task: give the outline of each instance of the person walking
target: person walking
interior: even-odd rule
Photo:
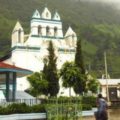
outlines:
[[[98,94],[98,96],[96,102],[97,108],[97,112],[95,112],[95,116],[96,120],[108,120],[108,115],[107,111],[108,107],[107,103],[103,97],[102,98],[102,94]]]

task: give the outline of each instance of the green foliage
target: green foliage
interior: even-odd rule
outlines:
[[[29,105],[28,107],[25,103],[19,104],[14,103],[12,104],[11,104],[7,106],[8,112],[12,114],[13,113],[27,113],[31,111]],[[19,108],[19,109],[18,110],[18,108]]]
[[[96,97],[92,96],[83,96],[82,99],[82,104],[88,104],[92,106],[92,107],[96,107]]]
[[[76,94],[83,94],[83,92],[86,92],[86,79],[85,75],[83,75],[81,74],[79,78],[76,78],[76,80],[74,84],[74,87],[73,87]]]
[[[73,62],[65,62],[62,67],[60,71],[60,75],[63,80],[63,86],[66,87],[73,87],[74,85],[75,80],[78,76],[79,77],[80,72],[79,71],[79,70],[75,65]]]
[[[83,52],[82,54],[81,39],[80,41],[78,37],[76,52],[75,57],[75,63],[79,70],[81,74],[81,78],[79,79],[78,77],[76,80],[74,87],[75,92],[81,94],[79,93],[85,92],[86,86],[87,77],[86,77],[84,64],[83,55],[82,56]]]
[[[48,88],[47,91],[48,89],[48,94],[50,94],[50,96],[56,96],[59,90],[59,78],[57,73],[56,62],[57,59],[54,52],[54,49],[52,41],[50,41],[49,44],[48,50],[49,54],[48,52],[48,56],[47,60],[49,60],[44,63],[44,67],[43,71],[47,80],[49,84],[48,83]]]
[[[46,110],[45,105],[39,104],[40,105],[35,105],[31,106],[31,112],[33,113],[46,112]]]
[[[50,98],[45,101],[47,104],[52,104],[59,103],[57,104],[66,103],[64,104],[71,103],[80,103],[81,101],[81,97],[65,97],[61,96],[57,98]]]
[[[81,44],[81,40],[78,40],[77,43],[77,45],[75,57],[75,63],[77,67],[81,70],[81,74],[84,74],[85,76],[85,71],[83,59],[82,51]],[[78,37],[78,39],[79,39],[79,38]]]
[[[9,0],[11,1],[5,0],[0,0],[0,53],[0,57],[4,55],[10,51],[11,37],[10,37],[15,24],[17,20],[19,20],[25,30],[25,33],[29,34],[29,25],[31,17],[35,9],[37,9],[41,12],[43,10],[46,3],[52,14],[55,9],[60,13],[61,19],[63,22],[64,33],[68,27],[69,23],[83,40],[82,43],[85,67],[88,69],[88,66],[91,66],[90,69],[93,72],[99,77],[104,73],[103,58],[103,53],[105,50],[109,51],[108,56],[108,71],[112,77],[114,77],[118,78],[120,74],[119,72],[120,60],[119,62],[120,56],[120,41],[119,43],[120,37],[120,15],[119,10],[116,10],[113,5],[99,4],[96,2],[86,2],[83,0],[53,0],[45,0],[47,1],[41,0]],[[29,4],[29,7],[25,7],[28,6]]]
[[[73,87],[75,91],[77,94],[81,94],[85,89],[84,90],[85,84],[84,86],[85,80],[85,79],[84,75],[82,75],[80,70],[79,67],[78,67],[72,62],[65,62],[60,70],[60,75],[63,81],[63,86],[67,88],[69,88]],[[69,93],[70,95],[72,94],[70,93]]]
[[[5,107],[1,107],[0,105],[0,115],[12,114],[19,113],[36,113],[45,112],[46,111],[44,105],[39,104],[37,105],[29,106],[24,103],[19,103],[21,104],[17,103],[12,103],[14,104],[11,104]]]
[[[82,106],[82,110],[92,110],[92,105],[90,104],[83,104]]]
[[[52,105],[56,106],[57,103],[59,107],[60,106],[62,105],[65,106],[66,104],[66,107],[69,106],[73,105],[74,106],[77,104],[78,109],[80,106],[81,108],[79,109],[85,110],[89,110],[93,108],[91,107],[96,107],[96,97],[92,96],[82,96],[78,97],[60,97],[56,99],[56,98],[47,99],[46,104],[50,105],[54,106]]]
[[[87,89],[93,93],[97,93],[98,92],[98,88],[99,84],[98,80],[97,80],[94,78],[90,79],[88,79],[87,82]]]
[[[30,91],[34,96],[37,96],[41,94],[46,94],[44,92],[48,87],[48,81],[46,79],[44,74],[43,73],[35,72],[35,73],[29,76],[27,77],[29,78],[27,78],[31,86]]]
[[[103,54],[106,50],[107,54],[108,72],[109,74],[110,72],[111,77],[118,77],[118,69],[117,65],[120,63],[118,62],[119,56],[118,50],[119,46],[119,43],[117,42],[120,38],[119,33],[120,35],[120,29],[119,31],[120,26],[103,24],[98,24],[100,25],[86,25],[82,26],[81,33],[82,34],[80,34],[83,39],[86,40],[93,45],[96,46],[97,49],[88,48],[88,49],[88,53],[86,50],[84,53],[84,55],[86,54],[87,56],[84,56],[86,67],[87,68],[93,72],[95,72],[97,76],[97,77],[101,77],[104,72],[104,58]],[[95,49],[95,53],[93,52],[89,52],[89,51],[94,51]],[[118,58],[116,59],[112,60],[114,59],[112,58]],[[85,49],[84,47],[83,51]],[[82,44],[84,44],[83,42]],[[91,56],[91,60],[90,58]],[[89,63],[88,61],[89,59]]]
[[[84,56],[84,54],[86,55],[86,54],[88,54],[87,56],[89,57],[89,54],[90,56],[93,56],[96,52],[97,51],[97,47],[94,44],[88,41],[86,39],[84,39],[81,42],[82,51],[83,51],[83,53],[82,54],[83,54],[83,56],[85,58],[86,56]],[[84,62],[86,62],[85,60]],[[85,53],[83,54],[83,53]]]

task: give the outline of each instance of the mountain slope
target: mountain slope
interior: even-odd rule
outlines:
[[[95,2],[86,2],[79,0],[0,0],[0,47],[1,53],[0,51],[0,56],[4,56],[3,55],[10,50],[11,36],[12,30],[17,20],[19,20],[24,28],[26,33],[29,33],[29,23],[32,15],[35,9],[38,9],[41,13],[46,5],[49,8],[53,15],[56,9],[60,15],[63,22],[64,30],[65,31],[69,25],[71,25],[83,41],[82,43],[84,54],[86,68],[88,69],[88,68],[93,71],[97,71],[98,76],[99,76],[103,73],[104,69],[104,60],[103,55],[104,51],[108,51],[108,58],[110,67],[108,67],[110,74],[115,77],[119,77],[120,75],[118,72],[120,63],[119,61],[120,57],[119,58],[120,52],[119,54],[120,48],[120,13],[113,6]],[[90,66],[92,67],[87,67]]]

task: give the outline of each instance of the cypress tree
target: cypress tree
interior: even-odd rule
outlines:
[[[49,81],[48,81],[47,76],[48,71],[47,68],[48,70],[47,66],[48,62],[47,58],[44,58],[43,63],[44,63],[44,67],[42,72],[43,72],[45,78],[48,82],[48,84],[49,86]],[[45,89],[44,90],[44,94],[47,95],[49,94],[48,89],[49,88]]]
[[[77,45],[75,57],[75,62],[76,66],[80,68],[81,72],[81,74],[85,74],[85,70],[84,65],[82,53],[81,42],[81,40],[77,40]]]
[[[85,91],[86,87],[86,84],[87,78],[85,74],[85,71],[83,59],[82,52],[81,44],[81,40],[77,40],[77,44],[75,58],[75,63],[78,68],[79,68],[81,75],[79,76],[82,76],[78,79],[76,79],[74,89],[76,93],[80,94]]]
[[[45,72],[47,79],[49,83],[48,88],[48,94],[50,94],[50,96],[56,96],[59,90],[59,80],[57,72],[56,61],[57,59],[54,52],[54,49],[52,41],[49,42],[48,53],[48,62],[49,63],[45,64],[44,71],[42,72]]]

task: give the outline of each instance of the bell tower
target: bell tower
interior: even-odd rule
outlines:
[[[24,40],[24,31],[19,21],[18,21],[15,26],[12,32],[12,37],[11,35],[12,39],[12,45],[11,43],[12,47],[23,44]]]

